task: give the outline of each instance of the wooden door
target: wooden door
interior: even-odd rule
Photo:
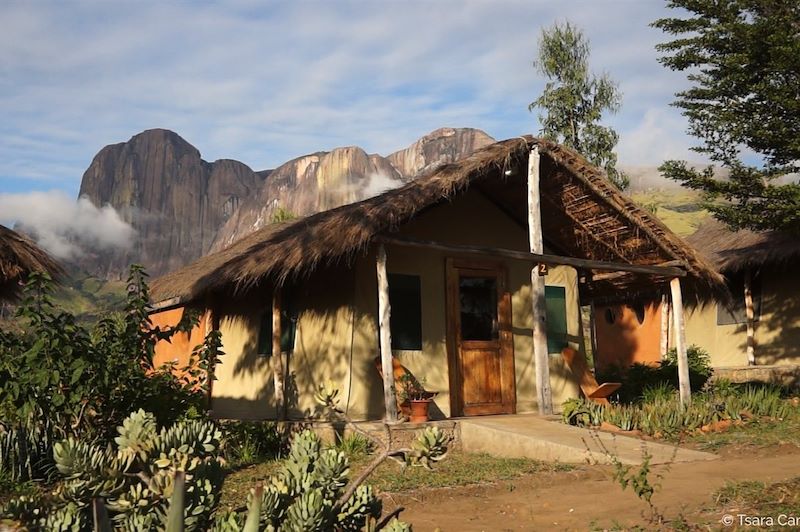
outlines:
[[[507,288],[506,270],[502,263],[454,259],[447,259],[447,306],[448,346],[451,389],[451,410],[454,416],[465,415],[511,414],[515,412],[516,401],[513,344],[511,325],[511,298]]]

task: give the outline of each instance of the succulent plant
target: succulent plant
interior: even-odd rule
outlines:
[[[267,481],[251,490],[244,510],[215,515],[222,478],[222,432],[210,421],[182,421],[159,430],[152,414],[140,410],[130,414],[119,429],[113,445],[103,446],[70,438],[53,445],[53,459],[62,478],[51,497],[21,497],[13,499],[0,509],[0,518],[10,519],[28,528],[63,531],[82,530],[111,531],[163,530],[167,532],[206,530],[225,532],[361,530],[375,531],[382,512],[382,503],[371,487],[362,483],[365,475],[351,482],[349,461],[343,452],[323,446],[318,436],[309,429],[296,434],[281,468]],[[391,456],[408,465],[430,468],[446,455],[449,438],[434,426],[422,432],[410,448],[385,450],[376,463]],[[395,532],[411,531],[411,526],[394,518],[382,528]],[[324,393],[328,401],[335,395],[329,391]]]

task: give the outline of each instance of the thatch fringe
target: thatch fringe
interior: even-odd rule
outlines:
[[[43,250],[28,238],[10,229],[0,225],[0,300],[14,300],[19,297],[22,284],[32,272],[46,272],[55,278],[63,274],[63,268]]]
[[[768,232],[756,232],[748,230],[733,231],[717,220],[710,220],[702,225],[694,234],[687,238],[688,242],[703,252],[720,272],[728,274],[735,274],[750,268],[755,269],[768,265],[785,266],[800,259],[800,239],[795,235],[776,231]]]
[[[654,264],[677,260],[681,262],[695,282],[707,288],[721,286],[722,279],[705,259],[656,219],[620,193],[600,171],[575,152],[549,141],[526,136],[499,142],[486,147],[457,162],[444,165],[418,177],[401,187],[362,201],[319,213],[285,224],[267,226],[241,239],[224,250],[200,259],[155,281],[152,290],[155,302],[178,297],[184,300],[196,299],[211,293],[242,293],[266,281],[281,284],[288,280],[308,275],[317,268],[352,259],[355,255],[366,252],[375,236],[393,232],[426,209],[449,200],[472,186],[479,185],[484,192],[509,183],[508,172],[523,184],[528,152],[535,143],[552,172],[543,175],[543,194],[548,196],[554,220],[561,215],[558,229],[571,225],[582,228],[582,237],[563,244],[575,256],[640,264]],[[516,207],[523,209],[525,194],[511,195]],[[578,198],[569,205],[563,203],[573,197]],[[584,201],[586,205],[579,208],[578,201]],[[583,212],[584,220],[574,212]]]

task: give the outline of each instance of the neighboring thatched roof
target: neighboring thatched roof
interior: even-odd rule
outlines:
[[[44,251],[28,238],[12,230],[0,225],[0,300],[13,300],[19,296],[21,285],[31,272],[46,272],[55,277],[63,273],[61,266]]]
[[[455,163],[447,164],[420,176],[403,186],[374,197],[284,224],[260,229],[228,247],[156,280],[152,287],[154,302],[178,297],[185,302],[213,293],[242,292],[263,282],[282,282],[307,275],[317,268],[350,259],[368,249],[375,236],[391,233],[426,209],[447,201],[470,188],[476,188],[521,224],[527,227],[527,158],[532,145],[538,144],[541,155],[541,175],[542,221],[546,244],[560,254],[599,260],[651,265],[677,261],[686,269],[695,288],[707,291],[721,286],[722,279],[705,259],[656,219],[620,193],[600,171],[575,152],[549,141],[526,136],[492,144]],[[610,295],[622,289],[652,290],[654,279],[637,276],[626,276],[593,284],[588,291]]]
[[[687,241],[700,251],[723,273],[733,274],[749,268],[756,268],[767,265],[784,265],[792,261],[800,261],[800,238],[796,235],[778,232],[756,232],[748,230],[733,231],[717,220],[710,220],[702,225]]]

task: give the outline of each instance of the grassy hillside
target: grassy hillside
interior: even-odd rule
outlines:
[[[681,236],[688,236],[695,232],[701,223],[709,217],[709,213],[700,206],[701,198],[699,192],[683,189],[671,189],[669,190],[652,190],[635,192],[630,196],[635,202],[658,216],[672,231]]]
[[[102,314],[110,311],[121,310],[125,302],[125,281],[107,281],[84,274],[75,273],[68,278],[63,280],[63,284],[54,295],[54,301],[57,306],[85,320],[93,320]]]
[[[56,307],[74,315],[82,322],[94,322],[109,312],[122,310],[125,304],[126,292],[126,284],[122,281],[107,281],[93,277],[81,272],[70,271],[53,293],[53,301]],[[0,329],[9,329],[22,326],[14,317],[16,309],[12,304],[2,304],[0,308]]]

